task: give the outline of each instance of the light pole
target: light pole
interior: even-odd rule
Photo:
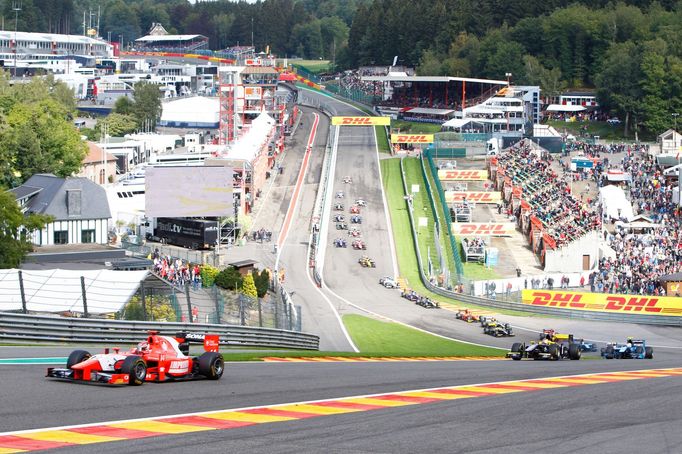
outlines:
[[[681,114],[677,113],[673,113],[670,115],[672,115],[674,122],[674,129],[676,132],[677,128],[677,117]]]
[[[12,9],[15,13],[15,20],[14,43],[14,76],[16,79],[17,71],[17,52],[18,44],[17,40],[18,18],[18,12],[22,9],[20,1],[13,1]]]
[[[507,72],[506,71],[505,76],[507,79],[508,86],[509,86],[511,82],[510,83],[511,76],[512,78],[512,74],[511,72]]]
[[[508,106],[505,106],[506,114],[507,131],[508,133],[510,129],[510,125],[509,112]],[[507,84],[508,90],[510,86],[512,74],[511,72],[506,72],[505,75],[507,79]]]

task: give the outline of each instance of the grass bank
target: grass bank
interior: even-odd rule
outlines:
[[[359,315],[349,314],[343,316],[343,322],[356,345],[362,354],[378,354],[386,356],[504,356],[504,351],[497,349],[468,344],[431,335],[396,323],[379,321]]]
[[[400,133],[423,134],[432,134],[436,133],[441,132],[441,125],[437,124],[416,122],[405,121],[399,120],[392,120],[391,127],[395,129],[400,129]]]

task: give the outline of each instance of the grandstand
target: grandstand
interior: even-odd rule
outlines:
[[[172,35],[167,32],[161,24],[154,23],[148,34],[135,40],[135,50],[140,51],[174,51],[183,52],[197,50],[208,49],[208,38],[203,35]]]
[[[67,35],[47,33],[15,32],[11,31],[0,31],[0,62],[4,63],[5,68],[14,66],[15,50],[18,68],[27,67],[29,62],[44,61],[53,61],[69,59],[84,65],[94,63],[95,58],[109,57],[113,56],[113,46],[105,41],[81,35]]]

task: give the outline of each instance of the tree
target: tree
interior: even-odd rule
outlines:
[[[241,293],[245,295],[254,299],[258,297],[258,293],[257,289],[255,285],[253,274],[250,273],[243,277]]]
[[[602,63],[602,68],[596,78],[598,99],[603,109],[607,111],[611,108],[624,117],[624,133],[627,137],[632,117],[637,117],[641,107],[642,91],[640,82],[642,78],[641,69],[641,51],[631,40],[624,43],[614,43],[609,48]]]
[[[111,113],[106,117],[99,120],[95,128],[97,137],[99,137],[102,130],[105,130],[108,135],[114,137],[119,137],[129,133],[133,132],[137,129],[138,125],[135,117],[131,115],[126,115],[118,113]]]
[[[177,315],[170,303],[170,298],[167,296],[158,296],[147,294],[145,298],[145,306],[144,311],[141,303],[141,299],[139,295],[134,295],[131,299],[125,306],[123,310],[122,318],[126,320],[138,320],[140,321],[147,320],[169,322],[173,322],[177,321]]]
[[[259,298],[263,298],[267,293],[269,289],[270,283],[270,275],[268,270],[264,269],[257,273],[254,274],[254,280],[258,295]]]
[[[7,191],[0,187],[0,268],[15,268],[19,266],[26,254],[32,250],[32,244],[30,240],[30,234],[37,230],[42,229],[46,223],[51,222],[50,216],[32,214],[27,216],[23,215],[20,208],[15,199],[13,193]]]
[[[118,114],[125,115],[131,115],[133,112],[134,103],[126,96],[122,96],[116,100],[113,111]]]
[[[215,284],[220,287],[225,289],[232,290],[237,290],[241,286],[242,282],[242,276],[236,268],[232,267],[227,267],[221,271],[215,278]]]
[[[161,92],[158,85],[149,83],[143,81],[135,84],[133,94],[134,103],[132,112],[136,119],[139,127],[147,127],[154,128],[158,119],[162,113],[161,96]]]
[[[211,287],[215,284],[216,276],[219,274],[220,270],[210,265],[206,264],[201,266],[200,270],[200,274],[202,283],[202,286],[206,288]]]

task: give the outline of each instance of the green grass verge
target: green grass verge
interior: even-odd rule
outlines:
[[[500,349],[489,348],[446,339],[428,334],[396,323],[379,321],[360,315],[349,314],[343,316],[343,322],[357,347],[364,354],[378,354],[390,356],[503,356],[505,352]]]
[[[392,120],[391,125],[392,128],[399,129],[401,133],[424,134],[432,134],[441,132],[441,125],[428,123],[412,122],[408,121],[396,120]]]
[[[329,71],[331,66],[329,60],[297,60],[292,62],[293,65],[297,65],[302,67],[311,73],[316,74]]]
[[[391,153],[388,137],[386,130],[386,127],[382,126],[375,126],[377,141],[379,152],[384,153]]]
[[[420,279],[416,254],[412,238],[409,217],[405,203],[400,170],[399,158],[381,159],[382,182],[386,194],[395,244],[398,263],[401,277],[405,278],[412,289],[423,295],[442,303],[468,307],[472,309],[492,310],[481,306],[460,303],[455,300],[438,295],[426,289]],[[532,316],[532,313],[494,309],[498,314]]]

